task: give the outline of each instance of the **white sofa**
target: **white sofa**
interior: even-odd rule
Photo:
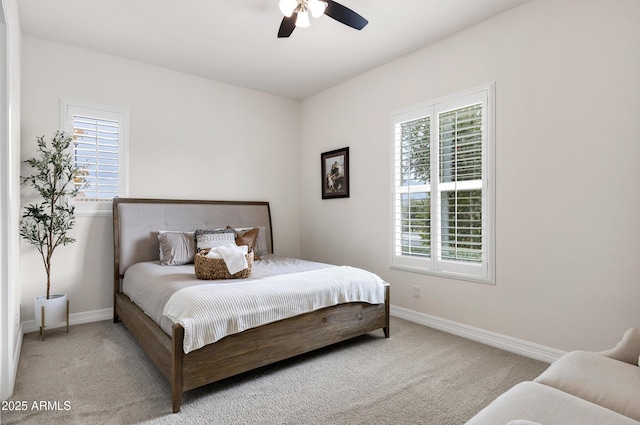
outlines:
[[[611,425],[640,424],[640,328],[630,328],[618,345],[613,349],[598,353],[582,351],[575,351],[565,354],[533,381],[519,383],[499,397],[468,421],[466,425],[531,425],[535,424],[550,425]]]

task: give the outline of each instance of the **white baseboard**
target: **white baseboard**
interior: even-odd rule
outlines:
[[[444,319],[403,308],[390,305],[390,315],[459,336],[494,347],[548,363],[552,363],[560,357],[565,354],[565,352],[552,348],[507,336]]]
[[[507,351],[545,362],[552,363],[566,353],[563,351],[489,331],[407,309],[391,305],[390,310],[391,315],[403,319],[436,329]],[[113,319],[113,307],[86,312],[70,314],[68,324],[73,325]],[[39,327],[33,319],[22,323],[20,341],[22,343],[22,334],[39,331]],[[54,325],[48,326],[47,330],[66,326],[65,322]],[[19,358],[20,343],[17,348],[17,358]]]
[[[99,321],[108,320],[113,318],[113,308],[108,308],[104,309],[91,311],[78,313],[69,314],[69,325],[74,325],[94,322]],[[22,322],[22,330],[21,334],[39,331],[40,328],[33,318],[32,320]],[[66,326],[65,321],[54,325],[47,326],[46,329],[52,329]]]

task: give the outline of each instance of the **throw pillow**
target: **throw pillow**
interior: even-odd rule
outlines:
[[[269,253],[270,249],[267,243],[267,228],[263,226],[250,226],[252,227],[235,228],[236,232],[242,232],[253,229],[259,229],[258,237],[255,244],[254,249],[256,255],[265,255]]]
[[[205,230],[199,229],[195,231],[196,249],[196,253],[203,249],[225,245],[230,243],[234,243],[235,239],[235,232],[231,229],[225,229]]]
[[[235,241],[236,245],[241,246],[245,245],[248,246],[250,251],[254,251],[254,260],[261,260],[256,251],[257,241],[259,233],[259,228],[254,228],[239,230],[235,230],[229,226],[226,227],[235,231]]]

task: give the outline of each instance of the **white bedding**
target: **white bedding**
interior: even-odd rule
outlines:
[[[283,257],[266,256],[260,261],[255,261],[251,278],[207,281],[195,279],[194,265],[174,266],[162,266],[157,262],[144,262],[133,265],[126,272],[123,283],[123,292],[170,335],[173,323],[180,323],[185,329],[184,352],[188,353],[231,334],[285,318],[346,302],[366,302],[374,304],[384,303],[384,283],[377,275],[357,268],[331,265]]]

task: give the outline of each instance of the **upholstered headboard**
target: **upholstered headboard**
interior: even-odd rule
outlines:
[[[266,237],[267,253],[273,253],[272,230],[269,202],[178,200],[115,198],[113,204],[114,248],[114,275],[116,282],[123,276],[128,267],[139,262],[157,260],[159,256],[159,245],[157,237],[160,230],[181,231],[194,231],[198,229],[210,230],[230,226],[236,228],[259,227]]]

